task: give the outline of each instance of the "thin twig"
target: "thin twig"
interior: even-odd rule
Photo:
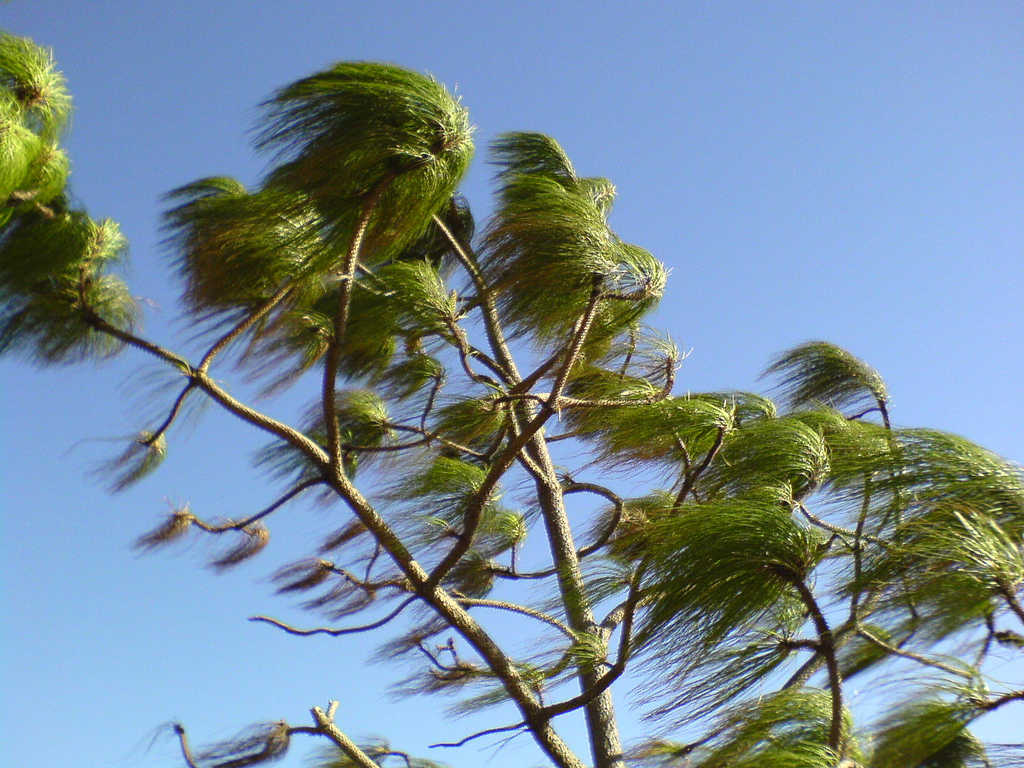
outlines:
[[[460,747],[472,740],[490,735],[523,729],[529,727],[526,722],[521,722],[516,724],[488,729],[472,734],[456,742],[441,742],[428,745],[431,748],[455,748]]]
[[[211,346],[200,362],[197,370],[205,373],[209,368],[215,357],[231,343],[264,318],[291,292],[294,285],[290,282],[284,286],[280,288],[260,307],[254,312],[244,318]]]
[[[683,504],[687,495],[691,492],[699,478],[708,467],[721,448],[725,437],[726,432],[725,427],[719,427],[714,442],[706,454],[701,464],[692,471],[688,473],[680,490],[676,497],[674,504],[677,507]]]
[[[969,671],[946,664],[940,661],[923,656],[913,652],[904,650],[891,645],[879,638],[863,627],[859,627],[856,633],[870,643],[892,655],[914,661],[920,664],[938,669],[969,680],[973,678],[973,674]]]
[[[514,603],[496,600],[464,597],[456,593],[455,598],[461,605],[472,607],[488,607],[521,614],[538,620],[552,626],[575,642],[577,638],[573,630],[560,621],[542,612]]]
[[[368,631],[383,626],[395,618],[409,605],[416,600],[416,597],[410,597],[397,606],[393,611],[381,619],[371,623],[359,626],[344,628],[329,628],[325,627],[309,629],[299,629],[273,618],[265,616],[250,616],[249,621],[267,623],[277,627],[290,634],[301,636],[309,636],[319,634],[324,634],[332,636],[340,636]]]
[[[263,509],[242,521],[236,522],[232,521],[221,525],[211,525],[194,516],[192,521],[195,526],[208,533],[217,534],[230,531],[240,531],[252,524],[271,514],[283,505],[301,493],[310,488],[325,483],[322,479],[317,478],[304,481]]]
[[[185,729],[180,723],[174,723],[172,727],[178,737],[182,754],[185,761],[189,768],[198,768],[194,760],[188,741]]]
[[[194,382],[189,381],[176,398],[167,416],[157,429],[146,439],[139,441],[141,445],[148,446],[152,446],[156,441],[160,439],[171,425],[180,411],[188,395],[195,387]]]

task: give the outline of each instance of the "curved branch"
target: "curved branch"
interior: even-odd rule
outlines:
[[[347,330],[351,297],[361,249],[373,213],[383,193],[396,174],[392,173],[381,179],[366,197],[348,250],[342,263],[338,301],[334,319],[332,336],[326,352],[322,389],[322,405],[327,437],[328,453],[331,470],[336,474],[343,473],[340,433],[337,420],[335,388],[340,358],[340,346]]]
[[[206,373],[216,356],[232,342],[265,317],[292,291],[293,284],[289,282],[272,295],[265,303],[254,312],[244,318],[212,345],[202,359],[197,370]]]
[[[271,514],[283,505],[309,488],[325,483],[322,479],[311,479],[301,483],[260,511],[239,522],[230,522],[218,526],[208,524],[194,516],[192,522],[199,528],[208,533],[217,534],[230,531],[240,531],[252,524]]]
[[[428,748],[453,748],[460,747],[472,740],[489,735],[517,730],[521,730],[528,727],[527,722],[521,722],[517,724],[487,729],[470,735],[457,742],[445,742],[430,744]]]
[[[464,597],[454,594],[456,601],[465,606],[471,606],[488,607],[521,614],[536,619],[553,627],[573,641],[577,639],[573,630],[560,621],[542,612],[514,603],[496,600]]]
[[[139,441],[141,445],[147,446],[151,446],[164,435],[175,419],[180,411],[188,395],[195,387],[194,382],[189,381],[176,398],[168,415],[158,428],[147,439]]]
[[[368,631],[383,626],[395,618],[409,605],[416,600],[414,596],[405,600],[390,613],[381,619],[371,623],[359,626],[344,628],[327,628],[299,629],[273,618],[265,616],[251,616],[248,621],[269,623],[290,634],[301,636],[309,636],[319,634],[326,634],[332,636],[340,636]]]
[[[892,655],[914,661],[920,664],[938,669],[969,680],[975,676],[969,671],[957,668],[944,663],[891,645],[882,640],[863,627],[859,627],[856,631],[858,635],[877,647]]]
[[[179,723],[174,723],[172,727],[179,740],[181,751],[184,759],[189,768],[198,768],[194,760],[188,741],[184,727]]]

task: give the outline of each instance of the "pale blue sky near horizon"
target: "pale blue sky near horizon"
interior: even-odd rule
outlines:
[[[504,130],[538,130],[558,138],[582,174],[609,176],[619,189],[612,224],[623,238],[649,249],[672,269],[665,299],[652,322],[693,353],[679,371],[677,390],[766,389],[758,374],[774,354],[807,339],[825,338],[848,348],[881,370],[891,390],[894,422],[960,433],[1017,462],[1024,460],[1024,354],[1024,6],[1019,2],[522,2],[134,1],[15,0],[0,6],[0,27],[53,48],[76,102],[66,143],[73,166],[72,191],[94,217],[114,217],[131,240],[130,285],[146,303],[146,328],[154,338],[188,348],[188,329],[175,318],[176,279],[160,239],[161,194],[197,177],[225,174],[255,183],[265,165],[247,143],[260,103],[276,88],[342,59],[386,60],[435,75],[461,95],[477,128],[477,156],[463,189],[481,221],[491,202],[487,143]],[[129,546],[170,505],[190,501],[200,514],[245,515],[272,500],[276,488],[248,466],[249,450],[262,441],[211,408],[192,428],[174,431],[162,470],[126,493],[111,497],[89,471],[117,447],[104,439],[131,434],[163,406],[149,362],[127,354],[112,363],[37,370],[16,359],[0,360],[0,544],[3,560],[2,760],[9,764],[59,768],[181,765],[171,739],[152,738],[159,723],[181,719],[198,742],[224,737],[258,720],[308,721],[308,707],[339,698],[339,724],[354,736],[381,735],[400,748],[460,767],[541,765],[527,736],[499,749],[477,743],[441,754],[425,745],[512,721],[508,711],[457,721],[443,717],[444,701],[390,698],[387,686],[402,674],[370,663],[370,639],[295,639],[244,620],[257,612],[304,619],[273,591],[265,576],[284,561],[308,554],[308,540],[340,513],[297,505],[275,524],[271,550],[237,572],[218,576],[201,567],[203,549],[137,558]],[[979,729],[995,741],[1019,739],[1020,705]],[[627,708],[628,684],[618,694],[627,742],[650,730]],[[302,766],[309,746],[298,742],[281,766]],[[992,668],[1019,685],[1024,669],[1020,662]]]

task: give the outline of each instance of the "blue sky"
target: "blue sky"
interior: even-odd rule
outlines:
[[[763,389],[756,376],[773,354],[808,339],[825,337],[875,364],[889,383],[894,421],[959,432],[1016,461],[1024,460],[1021,333],[1024,322],[1024,16],[1017,2],[703,3],[455,2],[16,0],[0,7],[0,26],[54,48],[77,106],[68,139],[74,193],[94,216],[117,218],[133,245],[130,284],[146,302],[149,335],[187,347],[188,330],[174,315],[177,288],[158,230],[162,193],[195,178],[222,173],[255,182],[264,166],[247,145],[257,106],[275,88],[341,59],[381,59],[431,73],[458,91],[477,125],[478,158],[464,186],[480,220],[490,204],[485,146],[500,131],[537,129],[559,139],[582,174],[609,176],[619,189],[612,223],[622,237],[654,251],[672,270],[666,298],[653,321],[693,352],[679,373],[679,390]],[[253,435],[211,409],[195,429],[177,431],[162,471],[125,494],[109,497],[89,471],[148,415],[161,408],[155,371],[128,355],[107,365],[35,370],[16,360],[0,360],[4,653],[3,752],[12,766],[142,766],[175,764],[173,743],[150,739],[159,723],[181,718],[199,741],[222,737],[257,719],[307,720],[310,705],[341,698],[340,724],[353,735],[379,734],[416,753],[433,740],[458,738],[495,720],[446,721],[437,703],[388,699],[389,668],[365,663],[372,647],[365,641],[297,641],[243,620],[254,613],[289,614],[265,578],[275,565],[306,553],[304,541],[330,524],[325,512],[296,507],[272,554],[224,577],[201,569],[202,551],[135,558],[128,545],[170,505],[190,501],[201,514],[245,515],[273,498],[274,488],[248,467]],[[525,738],[497,751],[472,747],[438,756],[457,767],[536,765],[539,756]],[[985,724],[993,738],[1014,736],[1006,719]],[[641,737],[644,728],[627,712],[626,738]],[[301,766],[302,747],[281,765]],[[999,673],[1020,681],[1020,664]]]

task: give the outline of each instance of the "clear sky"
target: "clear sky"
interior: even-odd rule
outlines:
[[[477,125],[478,157],[464,188],[481,219],[490,204],[485,146],[500,131],[539,130],[559,138],[582,174],[609,176],[619,188],[612,224],[623,238],[649,248],[672,269],[666,298],[654,321],[693,353],[680,372],[678,389],[761,388],[756,376],[773,354],[807,339],[824,338],[845,346],[880,369],[890,386],[894,421],[959,432],[1016,461],[1024,460],[1023,332],[1024,322],[1024,10],[1019,1],[809,2],[352,2],[345,0],[17,0],[0,6],[0,26],[54,48],[76,101],[68,146],[74,193],[94,216],[117,218],[133,245],[130,284],[146,300],[148,333],[178,344],[189,335],[173,312],[177,289],[157,228],[163,192],[195,178],[222,173],[255,182],[263,166],[247,145],[256,105],[277,87],[341,59],[385,60],[428,72],[458,90]],[[268,503],[275,490],[247,466],[253,436],[211,409],[194,430],[176,430],[163,469],[127,493],[111,498],[89,471],[117,448],[110,439],[135,432],[164,401],[153,397],[154,373],[128,354],[111,364],[36,371],[17,360],[0,361],[0,451],[4,624],[0,756],[7,765],[74,768],[170,765],[177,760],[171,740],[149,741],[159,723],[180,718],[198,740],[218,739],[257,719],[308,720],[308,707],[340,698],[339,724],[354,736],[378,734],[417,754],[431,741],[456,739],[495,720],[446,721],[437,702],[388,698],[389,668],[366,663],[371,648],[364,640],[298,640],[244,621],[252,613],[293,614],[264,578],[275,565],[306,553],[303,542],[332,523],[325,512],[296,507],[271,553],[224,577],[200,568],[201,551],[135,558],[129,543],[171,505],[190,501],[201,515],[243,515]],[[476,747],[435,756],[457,767],[536,765],[539,753],[523,738],[498,751]],[[983,725],[995,739],[1017,736],[1006,718]],[[625,737],[635,740],[644,729],[626,712]],[[303,744],[281,765],[303,765]],[[1020,665],[1001,671],[1010,680],[1024,677]]]

